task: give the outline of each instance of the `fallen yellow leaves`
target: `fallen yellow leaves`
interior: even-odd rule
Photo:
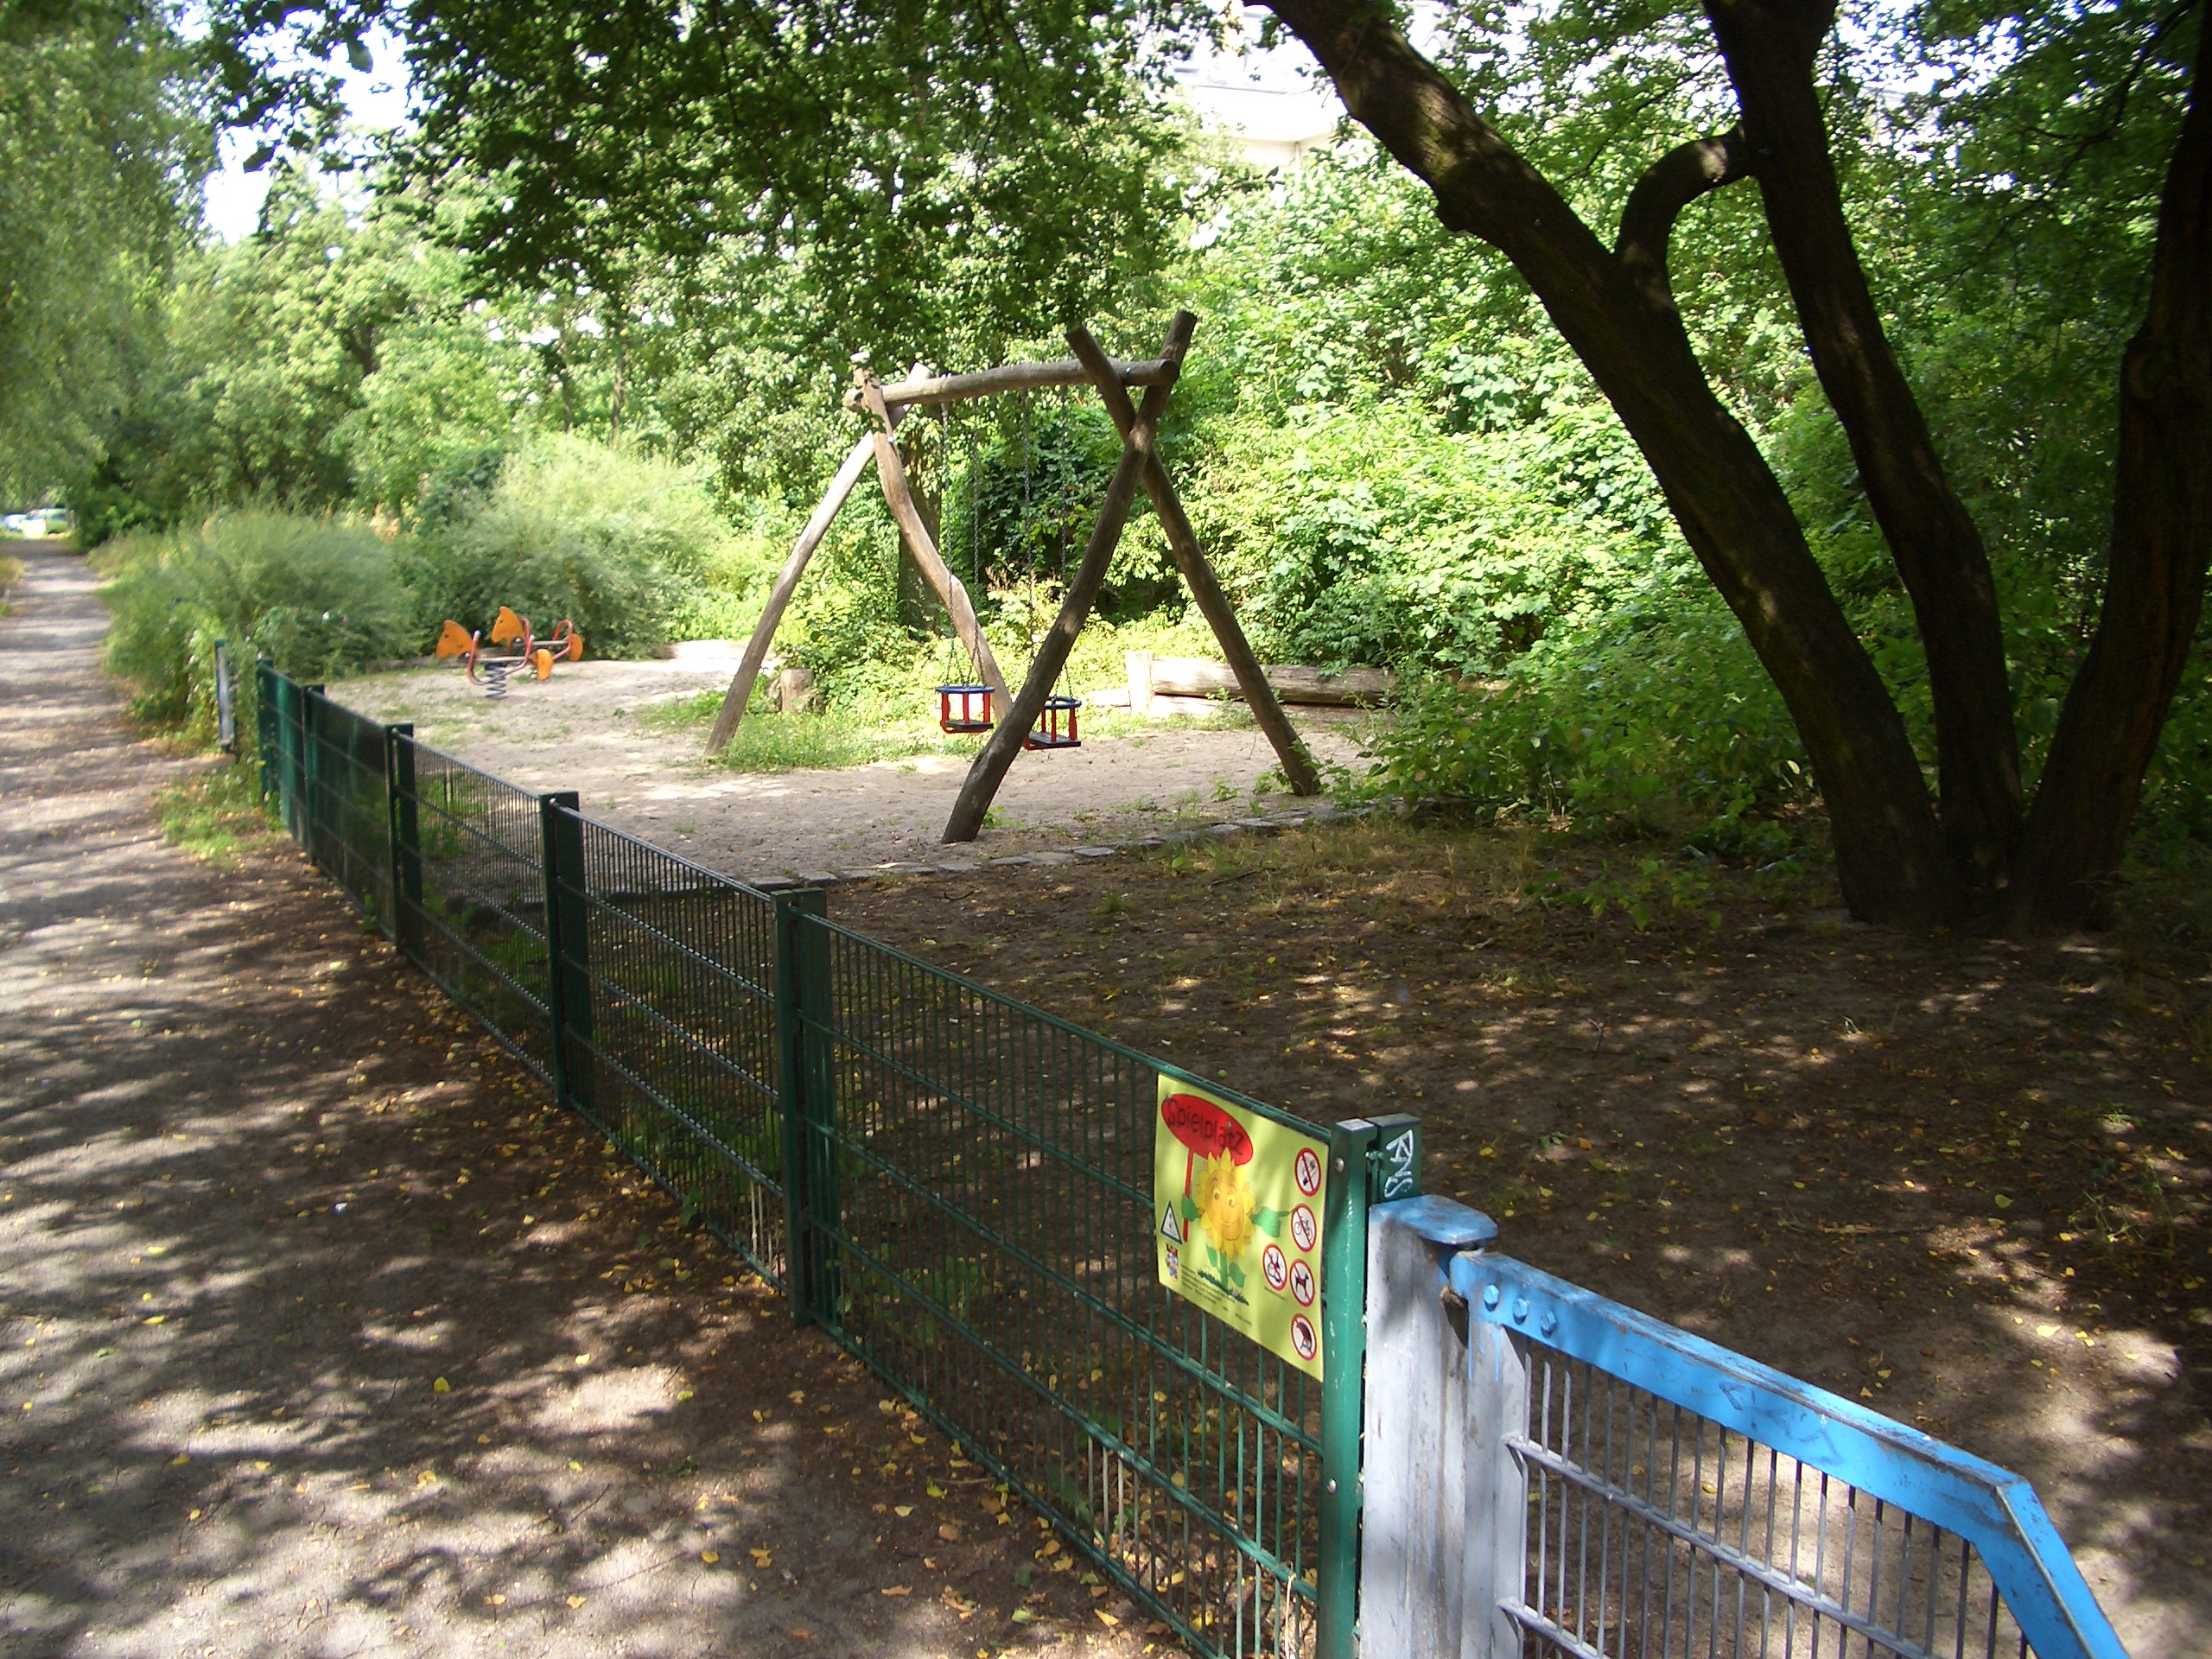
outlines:
[[[912,1587],[909,1585],[895,1585],[880,1589],[879,1595],[885,1597],[906,1597],[912,1595]]]
[[[718,1551],[710,1549],[702,1552],[700,1559],[705,1564],[710,1566],[717,1564],[721,1558]]]
[[[768,1548],[754,1547],[749,1548],[748,1552],[756,1567],[765,1569],[772,1565],[772,1554]]]
[[[435,1393],[442,1394],[451,1393],[449,1381],[442,1376],[434,1380],[433,1389]]]

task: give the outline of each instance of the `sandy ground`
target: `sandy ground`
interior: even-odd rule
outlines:
[[[0,632],[0,1651],[27,1656],[580,1656],[1099,1654],[1135,1659],[1144,1622],[1121,1598],[1039,1562],[1035,1518],[1006,1511],[989,1483],[759,1286],[597,1140],[563,1118],[280,842],[247,848],[230,871],[199,864],[162,841],[151,795],[186,766],[128,736],[95,658],[105,619],[80,560],[26,547],[31,573]]]
[[[995,823],[972,845],[949,849],[938,839],[968,766],[962,756],[928,755],[844,769],[745,774],[702,761],[703,728],[671,732],[639,718],[651,704],[727,686],[737,663],[734,646],[695,641],[670,661],[563,664],[548,682],[517,685],[501,702],[489,702],[453,668],[405,670],[333,685],[333,697],[379,721],[412,721],[420,740],[527,788],[579,790],[586,813],[719,870],[746,878],[855,870],[1135,840],[1178,818],[1234,817],[1293,805],[1287,796],[1254,796],[1276,757],[1255,726],[1166,719],[1124,734],[1087,738],[1080,750],[1021,755],[999,792]],[[1322,763],[1351,764],[1357,717],[1298,709],[1292,715]]]

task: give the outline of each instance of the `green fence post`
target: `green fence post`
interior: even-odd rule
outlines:
[[[302,685],[294,683],[295,734],[294,738],[295,790],[298,825],[295,836],[312,862],[319,865],[315,781],[319,773],[315,750],[317,727],[312,710],[326,688],[321,683]]]
[[[276,677],[266,658],[257,656],[255,664],[257,745],[261,800],[264,807],[276,789],[277,741]]]
[[[391,866],[393,939],[405,958],[420,963],[423,956],[422,868],[416,761],[411,722],[385,727],[386,797]]]
[[[1330,1131],[1331,1159],[1324,1233],[1322,1301],[1324,1372],[1321,1394],[1321,1475],[1316,1659],[1353,1659],[1356,1643],[1365,1337],[1366,1232],[1369,1202],[1369,1156],[1376,1137],[1376,1126],[1364,1119],[1342,1121]]]
[[[301,840],[311,862],[327,874],[332,874],[326,854],[327,810],[321,783],[326,771],[321,750],[322,725],[319,714],[322,685],[302,686],[299,699],[299,791],[302,827]]]
[[[824,1230],[838,1222],[834,1087],[827,1039],[809,1022],[829,1018],[830,966],[827,936],[809,923],[826,917],[826,894],[817,887],[774,894],[776,995],[779,1046],[778,1096],[782,1122],[784,1185],[786,1203],[789,1296],[796,1323],[834,1323],[836,1295],[833,1241]]]
[[[304,845],[300,787],[302,758],[301,736],[302,709],[302,687],[281,672],[277,676],[277,714],[280,760],[277,790],[280,819],[296,842]]]
[[[545,901],[544,920],[548,952],[547,999],[550,1028],[550,1057],[556,1099],[563,1107],[590,1116],[593,1102],[593,1072],[590,1047],[593,1028],[588,958],[587,885],[578,793],[560,791],[539,797]]]

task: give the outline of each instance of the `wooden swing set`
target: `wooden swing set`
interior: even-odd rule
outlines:
[[[709,735],[709,753],[721,753],[737,730],[779,626],[811,557],[872,459],[889,510],[928,585],[946,611],[978,683],[939,687],[939,721],[947,730],[990,731],[960,791],[942,838],[946,843],[974,841],[1013,760],[1024,749],[1079,747],[1076,700],[1054,690],[1101,590],[1139,487],[1149,495],[1179,574],[1217,639],[1239,690],[1274,750],[1294,793],[1307,797],[1320,791],[1314,764],[1291,726],[1200,546],[1157,449],[1156,438],[1198,319],[1179,310],[1156,359],[1120,363],[1109,358],[1081,324],[1067,331],[1073,359],[1010,365],[978,372],[939,376],[920,370],[887,386],[861,367],[846,404],[867,416],[872,429],[848,454],[779,572]],[[919,404],[950,404],[1010,392],[1086,385],[1095,388],[1122,439],[1122,451],[1080,562],[1051,626],[1040,638],[1019,693],[1012,691],[979,626],[968,590],[940,554],[916,504],[893,436],[905,415]],[[1132,404],[1130,388],[1144,389],[1141,404]]]

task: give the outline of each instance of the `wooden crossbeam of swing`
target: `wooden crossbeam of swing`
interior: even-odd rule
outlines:
[[[1319,774],[1301,740],[1298,737],[1205,555],[1164,464],[1154,449],[1146,454],[1141,477],[1179,573],[1216,637],[1248,705],[1277,755],[1294,794],[1307,798],[1321,792]],[[1091,371],[1090,379],[1126,442],[1138,416],[1109,359],[1080,325],[1070,331],[1070,344]]]
[[[942,404],[969,400],[1007,391],[1094,384],[1093,373],[1077,359],[1012,365],[982,371],[944,376],[915,376],[880,387],[884,403],[893,410],[919,404]],[[1111,371],[1118,385],[1150,388],[1173,378],[1173,371],[1165,359],[1111,362]],[[846,407],[857,410],[863,407],[863,392],[857,387],[846,393]]]
[[[941,838],[948,843],[973,841],[1007,772],[1040,715],[1103,585],[1114,552],[1117,547],[1197,320],[1192,313],[1178,310],[1170,324],[1161,358],[1169,371],[1148,389],[1123,440],[1122,450],[1076,575],[1068,585],[1060,610],[1038,645],[1025,682],[972,764]]]

